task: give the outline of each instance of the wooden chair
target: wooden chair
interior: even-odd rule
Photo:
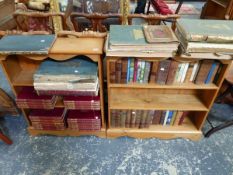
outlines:
[[[39,12],[23,12],[19,11],[21,12],[15,12],[13,15],[14,18],[16,22],[18,29],[24,31],[22,32],[35,31],[46,31],[50,33],[54,33],[53,21],[53,17],[60,17],[62,21],[63,30],[66,30],[67,27],[66,26],[65,18],[63,13],[57,13],[45,12],[47,13]]]
[[[121,24],[122,22],[122,15],[120,14],[104,14],[96,13],[92,14],[80,13],[73,12],[75,13],[71,13],[70,18],[71,21],[74,27],[75,31],[80,32],[85,30],[88,29],[93,30],[91,31],[105,32],[109,30],[109,26],[112,24]]]
[[[13,100],[10,96],[6,95],[8,94],[0,88],[0,117],[5,115],[8,114],[15,116],[18,115],[18,111],[15,104]],[[9,145],[13,143],[3,132],[3,131],[0,126],[0,139],[7,144],[9,144]]]
[[[162,23],[160,22],[165,22],[165,21],[173,23],[172,24],[172,29],[175,30],[176,26],[177,19],[181,18],[180,17],[180,15],[167,15],[151,14],[147,15],[141,14],[129,14],[128,17],[128,24],[131,25],[132,25],[132,23],[133,19],[140,18],[146,21],[148,25],[159,25]]]

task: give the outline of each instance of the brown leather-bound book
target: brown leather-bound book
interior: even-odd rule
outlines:
[[[189,65],[186,75],[184,82],[186,82],[184,83],[192,82],[190,81],[193,70],[194,66],[195,63],[189,63]]]
[[[148,116],[148,112],[150,111],[144,110],[143,110],[141,114],[141,119],[139,128],[140,127],[141,128],[145,128],[146,124],[146,120]]]
[[[183,111],[177,111],[177,113],[174,120],[174,124],[172,125],[176,126],[179,125],[179,122],[183,114]]]
[[[167,79],[166,84],[173,84],[176,73],[179,63],[177,61],[173,60],[172,59],[170,66],[168,75]]]
[[[185,118],[188,114],[188,111],[184,111],[186,112],[183,112],[182,116],[180,118],[178,125],[182,125]]]
[[[137,110],[136,113],[135,127],[138,128],[139,128],[142,116],[142,111],[141,110]]]
[[[148,129],[151,124],[154,117],[154,112],[156,111],[153,110],[149,110],[151,111],[148,111],[146,120],[144,128],[145,127],[146,129],[147,127]]]
[[[132,109],[131,116],[130,128],[135,128],[136,116],[136,112],[137,111],[133,110]]]
[[[121,128],[125,128],[126,119],[127,111],[125,110],[121,110],[120,117],[120,126]]]
[[[116,62],[116,83],[121,83],[121,79],[122,65],[121,59],[118,59]]]
[[[159,84],[165,84],[167,79],[168,74],[171,62],[171,60],[164,60],[159,62],[159,66],[157,72],[157,77],[156,82]]]
[[[122,60],[122,65],[121,78],[121,82],[122,84],[126,84],[127,82],[127,77],[128,63],[128,59],[124,58]]]
[[[131,117],[131,110],[127,110],[126,118],[125,127],[128,128],[130,127]]]
[[[114,127],[112,128],[116,127],[116,110],[111,110],[111,127]]]
[[[154,114],[153,121],[152,119],[152,124],[156,125],[160,124],[160,120],[162,113],[162,111],[155,111]]]
[[[195,81],[196,84],[204,84],[210,70],[214,61],[215,60],[202,60],[201,63],[200,67],[197,74]]]
[[[110,70],[110,83],[116,83],[116,62],[115,61],[111,61],[110,64],[109,70],[110,68],[109,72]]]
[[[159,63],[157,60],[155,63],[154,61],[151,67],[151,70],[149,82],[151,83],[155,83],[156,78],[157,76],[157,72]]]

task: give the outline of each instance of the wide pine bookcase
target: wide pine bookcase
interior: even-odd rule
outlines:
[[[202,136],[202,128],[204,123],[217,95],[225,76],[231,62],[231,56],[216,56],[213,54],[205,54],[190,56],[175,56],[174,59],[181,62],[194,62],[203,59],[217,59],[223,64],[217,84],[207,84],[199,85],[192,83],[185,83],[169,85],[161,85],[153,83],[145,83],[141,84],[137,83],[120,84],[112,83],[110,81],[110,62],[124,57],[123,52],[119,56],[116,54],[107,53],[107,60],[108,104],[108,117],[107,138],[115,138],[123,136],[127,136],[137,138],[158,138],[162,139],[185,138],[193,140],[199,140]],[[111,110],[163,110],[186,111],[190,111],[185,123],[181,125],[175,126],[149,125],[151,126],[148,128],[119,128],[111,127]],[[148,53],[144,53],[145,56],[134,54],[132,51],[130,58],[137,58],[152,62],[163,60],[167,58],[157,58]],[[129,57],[128,53],[125,57]]]
[[[101,109],[101,119],[102,123],[100,131],[84,131],[73,130],[67,129],[59,131],[55,130],[37,130],[32,127],[30,122],[29,115],[30,109],[21,109],[24,116],[27,121],[28,125],[28,131],[32,136],[41,135],[71,136],[89,135],[93,135],[105,138],[106,136],[106,128],[104,114],[103,81],[103,75],[102,58],[103,52],[104,38],[78,38],[62,37],[58,37],[55,42],[48,55],[0,55],[0,59],[1,65],[5,74],[14,93],[16,97],[22,87],[27,86],[33,86],[33,76],[35,72],[43,60],[50,58],[54,60],[60,61],[64,61],[76,57],[74,56],[84,55],[90,58],[90,59],[98,64],[98,73],[100,89],[99,90]],[[59,98],[55,106],[56,107],[64,107],[62,98]]]

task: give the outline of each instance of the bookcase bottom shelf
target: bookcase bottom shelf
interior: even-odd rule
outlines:
[[[183,125],[179,126],[168,126],[156,125],[152,125],[148,128],[141,129],[135,128],[108,128],[107,131],[107,138],[114,138],[126,136],[136,138],[142,138],[140,139],[149,138],[154,138],[167,139],[182,138],[186,138],[195,141],[201,140],[202,134],[201,130],[198,130],[195,125],[191,122],[191,120],[187,118],[185,123]]]
[[[47,135],[60,136],[88,136],[92,135],[93,136],[97,136],[101,138],[106,138],[106,129],[103,128],[99,131],[87,131],[83,132],[85,131],[72,130],[68,129],[59,131],[45,130],[39,130],[35,129],[32,127],[28,127],[28,131],[31,136]]]

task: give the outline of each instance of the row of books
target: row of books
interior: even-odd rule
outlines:
[[[188,63],[184,62],[179,62],[175,60],[171,59],[164,60],[160,61],[149,62],[141,59],[133,58],[122,58],[115,61],[111,61],[109,66],[110,74],[110,83],[119,83],[123,84],[135,82],[133,83],[147,83],[168,84],[172,84],[193,82],[197,84],[203,84],[216,83],[220,73],[222,65],[219,61],[211,60],[200,60],[202,61]]]
[[[40,130],[64,130],[67,128],[72,130],[87,131],[99,131],[101,128],[101,116],[100,111],[93,111],[71,110],[67,110],[63,108],[56,108],[52,110],[47,110],[35,109],[30,111],[29,118],[34,128]]]
[[[33,82],[34,87],[38,94],[43,95],[65,95],[88,96],[97,96],[99,91],[98,68],[97,63],[90,60],[84,56],[79,56],[66,61],[61,62],[52,60],[46,60],[41,63],[38,69],[35,73],[33,77],[34,83]]]
[[[172,125],[170,126],[177,125],[182,125],[186,116],[188,115],[188,111],[173,111],[165,110],[167,111],[147,110],[111,110],[111,127],[116,128],[149,128],[150,125]]]
[[[33,87],[22,87],[22,88],[19,92],[16,99],[17,106],[20,108],[42,109],[54,109],[58,99],[62,99],[55,95],[50,96],[48,95],[38,95],[34,89]],[[100,97],[98,96],[64,96],[63,98],[63,102],[66,109],[70,109],[89,110],[100,110]]]

